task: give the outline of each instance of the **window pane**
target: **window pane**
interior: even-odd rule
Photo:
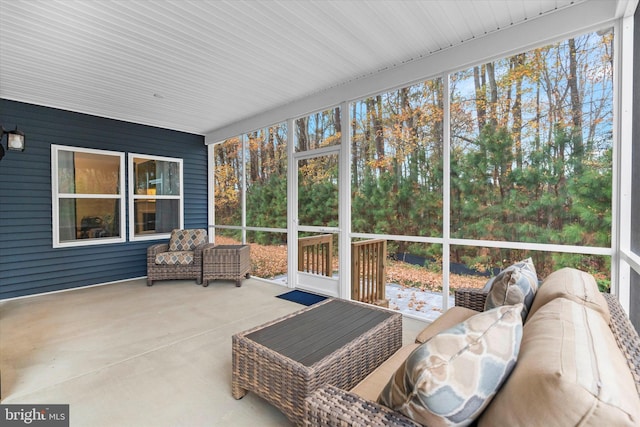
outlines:
[[[180,228],[180,201],[176,199],[136,199],[134,203],[135,229],[135,234],[170,233],[173,229]]]
[[[215,225],[241,225],[241,200],[242,178],[242,145],[239,137],[227,139],[224,143],[219,144],[214,147],[215,167],[214,177],[215,181],[214,187],[215,207]]]
[[[135,182],[134,180],[135,194],[140,195],[180,195],[180,164],[176,162],[157,160],[153,160],[138,158],[134,158]]]
[[[277,281],[283,283],[287,283],[287,237],[286,233],[277,233],[257,231],[247,231],[247,241],[251,246],[251,260],[252,270],[251,274],[254,276]],[[218,242],[216,237],[216,244]]]
[[[435,320],[442,312],[443,299],[442,249],[441,245],[417,243],[413,242],[387,240],[387,247],[388,256],[386,272],[387,276],[386,296],[389,301],[389,308],[401,311],[406,314],[417,315],[428,320]],[[465,276],[451,275],[451,287],[462,287],[467,285],[468,280]],[[449,308],[454,305],[454,299],[452,295],[447,295]]]
[[[120,206],[120,201],[116,199],[60,199],[59,216],[59,229],[60,241],[72,241],[80,239],[95,239],[111,237],[120,237],[120,226],[119,222]]]
[[[58,155],[58,175],[59,193],[84,194],[119,194],[119,188],[120,166],[121,158],[118,156],[59,150]]]
[[[588,34],[471,68],[451,75],[451,235],[459,238],[549,243],[608,247],[611,243],[611,217],[613,106],[612,31]]]
[[[338,154],[330,154],[309,159],[301,159],[298,163],[298,190],[299,194],[298,211],[298,220],[300,225],[315,226],[338,226],[338,207],[339,203],[338,196]]]
[[[298,152],[316,149],[328,146],[340,145],[341,135],[340,106],[335,108],[307,116],[296,120],[295,123],[296,141],[295,150]]]
[[[286,124],[281,124],[276,126],[247,134],[245,136],[247,142],[246,161],[247,172],[246,176],[247,184],[247,225],[256,227],[287,228],[287,206],[287,133]]]
[[[451,271],[466,271],[473,275],[484,275],[488,278],[497,275],[500,271],[521,260],[531,257],[539,280],[544,280],[550,273],[565,267],[575,268],[592,274],[596,280],[601,291],[608,291],[610,286],[611,268],[611,261],[609,256],[552,252],[547,252],[524,250],[489,248],[458,246],[451,246]],[[467,287],[480,287],[471,285]],[[451,288],[455,287],[452,282]]]
[[[352,127],[351,176],[353,193],[352,200],[352,228],[354,232],[385,234],[427,236],[442,236],[443,128],[442,83],[440,79],[436,79],[352,103]]]

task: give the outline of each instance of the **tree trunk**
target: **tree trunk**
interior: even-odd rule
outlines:
[[[309,148],[308,122],[308,117],[302,117],[304,118],[297,119],[295,123],[297,127],[297,139],[299,151],[307,151]]]
[[[571,142],[573,147],[574,167],[577,174],[581,173],[584,156],[584,148],[582,136],[582,103],[578,85],[577,65],[575,39],[572,38],[568,40],[569,48],[569,69],[568,84],[570,92],[572,121],[571,138]]]
[[[357,128],[356,114],[358,102],[352,102],[352,110],[351,119],[352,123],[351,130],[351,142],[352,164],[352,169],[351,173],[353,186],[356,190],[359,186],[358,156]]]
[[[475,101],[477,114],[477,118],[478,132],[480,132],[486,123],[486,95],[485,68],[484,66],[480,67],[477,66],[473,68],[474,76],[474,82],[476,99]]]
[[[486,64],[486,68],[489,85],[489,92],[490,96],[489,103],[489,121],[493,126],[496,130],[498,121],[497,118],[498,110],[497,106],[498,98],[498,91],[495,76],[495,71],[494,64],[491,62]]]
[[[259,156],[259,152],[258,133],[254,132],[247,134],[250,160],[249,171],[250,183],[255,183],[259,181],[259,169],[260,165]]]
[[[513,118],[513,123],[512,134],[514,139],[516,163],[518,169],[522,169],[523,165],[522,136],[522,107],[521,103],[522,95],[522,87],[523,77],[522,68],[525,63],[525,54],[520,54],[513,57],[515,76],[515,97],[512,110]]]

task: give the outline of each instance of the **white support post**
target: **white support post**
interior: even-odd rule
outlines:
[[[631,281],[629,264],[621,259],[620,254],[630,254],[630,234],[632,219],[631,211],[632,165],[633,95],[634,53],[634,15],[622,19],[621,24],[616,26],[617,46],[621,55],[615,55],[616,64],[619,72],[614,75],[614,87],[619,90],[614,90],[614,117],[618,117],[614,130],[614,144],[613,169],[614,173],[612,193],[612,245],[613,251],[611,267],[612,273],[612,293],[616,294],[624,310],[629,314],[630,304],[630,291]]]
[[[295,149],[295,136],[294,119],[287,119],[287,243],[288,253],[287,271],[288,281],[287,286],[290,288],[295,288],[297,283],[298,235],[298,218],[297,214],[298,208],[297,179],[298,170],[297,166],[297,162],[294,157]]]
[[[242,244],[247,244],[246,237],[246,209],[247,205],[246,200],[246,191],[247,187],[246,183],[247,179],[246,154],[248,148],[246,134],[241,135],[241,168],[242,172],[241,193],[241,240]]]
[[[450,187],[451,183],[450,150],[451,145],[450,136],[450,111],[449,88],[449,83],[448,72],[441,75],[442,80],[443,102],[443,159],[443,211],[442,215],[443,221],[442,238],[443,236],[442,253],[442,295],[443,299],[442,306],[443,313],[447,311],[449,307],[450,271],[450,220],[451,204],[450,197],[451,191]]]
[[[207,205],[208,217],[208,226],[207,228],[208,242],[212,244],[215,240],[215,226],[214,228],[215,220],[215,169],[214,144],[209,144],[207,147],[207,166],[208,174],[207,172],[208,201]]]
[[[349,108],[349,102],[346,101],[341,103],[341,121],[342,125],[341,144],[339,159],[339,226],[340,230],[339,235],[339,293],[341,298],[346,299],[351,299],[351,185],[350,154],[351,140],[350,133],[351,120]]]

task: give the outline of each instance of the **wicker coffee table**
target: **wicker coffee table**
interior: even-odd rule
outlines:
[[[249,391],[254,392],[277,407],[294,423],[302,426],[304,418],[304,399],[322,384],[330,384],[349,390],[392,355],[402,345],[402,318],[401,314],[361,304],[335,299],[329,299],[287,316],[232,336],[232,393],[234,398],[240,399]]]

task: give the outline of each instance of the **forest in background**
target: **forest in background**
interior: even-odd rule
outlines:
[[[611,247],[611,219],[613,144],[613,32],[605,31],[588,34],[449,74],[447,99],[440,77],[350,103],[351,124],[342,123],[339,107],[297,119],[290,133],[283,124],[236,137],[216,147],[215,193],[216,225],[241,225],[242,160],[246,159],[246,226],[286,228],[287,133],[294,134],[297,152],[341,143],[342,131],[350,132],[351,150],[352,231],[359,233],[443,237],[444,142],[447,135],[450,142],[450,234],[453,238]],[[570,265],[596,274],[604,287],[609,276],[610,257],[461,246],[452,247],[451,260],[481,270],[503,267],[531,255],[541,277],[558,268]],[[300,223],[319,225],[337,225],[337,163],[330,156],[299,162]],[[414,254],[430,260],[428,268],[436,271],[443,254],[441,246],[389,240],[389,252]],[[282,243],[283,233],[251,232],[252,241],[263,244]],[[445,136],[445,108],[448,104],[450,122]],[[241,137],[248,141],[246,154],[241,149]]]

